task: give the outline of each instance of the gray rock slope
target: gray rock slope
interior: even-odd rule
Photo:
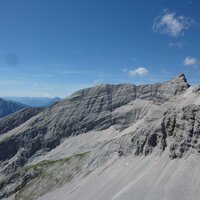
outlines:
[[[130,84],[111,85],[107,84],[97,86],[79,91],[55,105],[48,108],[41,112],[35,112],[34,116],[21,121],[10,130],[5,128],[1,130],[0,145],[0,190],[1,188],[0,197],[8,198],[14,195],[16,199],[28,199],[49,198],[48,193],[53,192],[54,197],[51,199],[61,199],[62,195],[73,194],[69,199],[81,199],[81,194],[78,198],[78,192],[73,192],[66,189],[64,193],[58,190],[69,183],[73,185],[75,180],[79,178],[83,181],[115,158],[116,162],[122,157],[131,157],[135,158],[144,156],[144,160],[153,155],[160,156],[165,155],[166,159],[172,160],[199,153],[200,151],[200,123],[199,119],[200,113],[200,91],[199,87],[190,87],[186,80],[185,76],[182,74],[174,79],[160,84],[144,85],[138,86]],[[111,193],[108,191],[106,199],[111,199]],[[112,194],[114,199],[124,199],[117,196]],[[84,182],[82,187],[75,184],[74,187],[85,188]],[[95,198],[99,199],[104,199],[103,194]],[[88,195],[85,199],[94,199]],[[138,197],[134,199],[143,199]],[[125,199],[132,199],[128,197]]]
[[[21,109],[21,110],[7,116],[1,119],[0,120],[0,135],[3,134],[4,134],[20,125],[24,123],[31,118],[37,114],[45,110],[43,109],[45,108],[23,108],[25,109]]]

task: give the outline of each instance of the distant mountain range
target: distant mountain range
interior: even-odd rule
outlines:
[[[24,108],[28,107],[28,106],[18,102],[8,101],[10,100],[5,100],[1,98],[0,99],[0,118],[4,117],[5,116],[13,113]]]
[[[14,97],[2,97],[3,99],[8,100],[9,100],[21,103],[27,105],[31,107],[47,107],[61,100],[59,97],[50,98],[48,97],[16,97],[12,96]]]

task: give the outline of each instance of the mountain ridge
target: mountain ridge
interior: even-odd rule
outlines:
[[[51,165],[53,170],[60,168],[56,163],[62,163],[70,168],[79,166],[81,171],[80,176],[96,172],[103,167],[113,161],[118,162],[122,158],[138,159],[144,156],[144,160],[148,159],[148,156],[156,156],[159,161],[163,157],[171,163],[170,160],[186,158],[196,154],[200,151],[200,142],[198,137],[200,128],[200,121],[197,119],[200,114],[200,107],[199,86],[190,86],[187,82],[185,75],[181,74],[168,82],[142,85],[138,86],[131,84],[123,84],[115,85],[105,84],[77,91],[69,97],[37,114],[24,123],[10,131],[3,133],[0,138],[1,164],[2,168],[1,172],[2,179],[1,183],[2,197],[7,197],[21,190],[20,199],[26,199],[30,194],[31,188],[23,191],[23,186],[33,182],[32,186],[38,190],[38,195],[33,196],[33,200],[39,198],[44,194],[44,199],[48,197],[48,192],[43,193],[46,187],[50,187],[52,192],[67,184],[60,181],[57,186],[49,186],[48,181],[45,184],[39,177],[39,173],[46,173]],[[72,195],[71,199],[81,199],[81,195],[78,197],[76,192],[68,193],[66,189],[66,194]],[[34,179],[44,184],[40,190],[34,183]],[[79,180],[79,174],[74,173],[72,181]],[[71,174],[72,172],[64,168],[62,173]],[[13,149],[5,149],[12,144],[16,147]],[[39,165],[42,171],[31,167]],[[32,172],[24,170],[28,165]],[[86,194],[82,194],[87,199],[91,199]],[[97,199],[105,199],[100,194]],[[106,199],[110,199],[108,191]],[[117,195],[114,195],[113,199],[118,199]],[[59,177],[59,170],[55,173]],[[71,164],[67,163],[68,159],[70,159]],[[43,165],[42,163],[47,161],[49,162]],[[7,186],[11,189],[6,190]],[[9,137],[5,140],[6,135]],[[14,181],[15,184],[11,186]]]
[[[0,98],[0,118],[4,117],[17,111],[26,107],[28,107],[27,105],[19,103],[20,102],[17,102],[5,100],[2,98]]]

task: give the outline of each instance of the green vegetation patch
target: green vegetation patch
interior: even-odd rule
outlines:
[[[88,152],[83,152],[85,153],[80,153],[67,158],[60,159],[56,160],[45,160],[38,163],[34,165],[27,166],[22,169],[25,172],[32,170],[37,172],[38,174],[34,179],[30,181],[21,189],[18,192],[15,196],[15,200],[32,200],[37,199],[37,198],[62,186],[69,182],[74,178],[79,175],[83,168],[83,162],[87,156]]]

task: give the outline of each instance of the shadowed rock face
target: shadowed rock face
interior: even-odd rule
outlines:
[[[181,158],[183,154],[187,151],[192,150],[196,150],[199,154],[200,152],[200,105],[196,105],[192,104],[182,108],[183,109],[178,112],[176,112],[172,114],[170,113],[166,113],[166,115],[164,119],[165,131],[168,137],[174,138],[173,139],[170,145],[170,157],[173,158]]]
[[[172,80],[160,84],[144,85],[138,86],[130,84],[111,85],[105,84],[78,91],[69,97],[43,111],[34,109],[22,111],[15,115],[10,116],[0,121],[0,133],[2,136],[0,143],[0,165],[2,168],[2,174],[12,176],[16,169],[23,166],[38,156],[45,154],[62,143],[61,142],[70,136],[78,135],[93,130],[104,130],[112,126],[121,131],[138,121],[144,119],[143,124],[136,129],[130,138],[128,143],[119,142],[121,145],[119,151],[121,156],[131,153],[135,155],[149,155],[156,147],[163,152],[168,145],[168,139],[174,141],[170,143],[170,158],[181,157],[184,151],[187,151],[190,147],[199,150],[198,136],[199,134],[199,123],[198,116],[200,107],[193,105],[176,110],[175,104],[171,103],[171,99],[184,94],[190,87],[186,80],[185,76],[182,74]],[[5,180],[2,185],[2,189],[5,185]],[[12,158],[11,162],[6,161]],[[155,108],[155,112],[151,111]],[[8,193],[3,194],[8,196]]]
[[[11,130],[22,124],[28,120],[32,117],[45,110],[43,109],[45,108],[26,108],[19,111],[5,117],[1,119],[0,120],[0,135],[6,133]]]
[[[176,158],[181,158],[187,151],[200,153],[200,106],[192,104],[179,109],[175,109],[172,105],[172,110],[165,109],[161,110],[161,117],[154,115],[150,115],[152,118],[144,121],[145,124],[144,127],[139,127],[131,140],[131,144],[135,155],[146,155],[151,154],[155,147],[161,150],[161,152],[164,151],[167,146],[169,146],[169,157],[173,159]],[[166,104],[166,109],[168,106]]]
[[[25,105],[17,102],[7,101],[1,98],[0,99],[0,118],[4,117],[17,111],[26,107],[29,107]]]

